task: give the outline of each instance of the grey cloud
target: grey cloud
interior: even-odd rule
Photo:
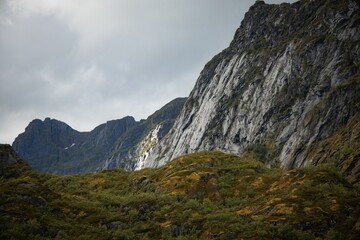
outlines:
[[[90,0],[85,2],[78,0],[55,0],[51,1],[35,0],[2,0],[0,4],[0,120],[0,142],[11,143],[32,119],[50,117],[65,121],[77,130],[90,130],[105,121],[131,115],[138,119],[145,118],[173,98],[188,95],[205,63],[229,44],[246,11],[255,1],[219,0],[198,0],[194,1],[176,0],[110,0],[106,1]],[[265,1],[277,4],[281,1]]]

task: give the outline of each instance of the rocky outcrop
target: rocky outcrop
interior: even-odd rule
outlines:
[[[68,148],[73,147],[83,139],[81,133],[80,133],[64,123],[54,119],[47,118],[43,121],[38,119],[33,120],[26,128],[24,133],[22,133],[17,137],[12,145],[14,149],[18,152],[20,156],[27,160],[31,166],[41,171],[45,170],[48,165],[48,162],[54,162],[66,155]]]
[[[184,107],[170,132],[153,150],[144,165],[148,167],[157,167],[180,155],[203,150],[219,150],[232,153],[240,153],[253,144],[263,144],[273,151],[275,156],[272,161],[279,160],[282,166],[286,168],[297,167],[313,163],[309,153],[312,145],[330,136],[349,121],[360,109],[360,75],[359,71],[360,57],[360,25],[359,2],[352,0],[339,1],[327,0],[310,1],[305,0],[290,4],[270,5],[258,0],[245,16],[229,47],[220,53],[207,63],[200,75]]]
[[[41,172],[48,172],[60,174],[70,174],[86,172],[91,172],[103,169],[109,169],[120,167],[131,170],[134,169],[141,156],[151,149],[152,146],[168,132],[181,109],[186,99],[184,98],[179,98],[172,101],[151,116],[146,120],[137,121],[132,117],[125,117],[121,119],[109,121],[100,125],[90,132],[79,132],[73,129],[65,123],[54,119],[47,118],[43,121],[38,119],[33,120],[27,127],[15,140],[12,147],[17,151],[19,155],[28,161],[31,167]],[[150,134],[150,145],[146,143],[146,136]],[[153,129],[157,129],[156,134]],[[143,148],[139,147],[143,144]]]
[[[19,176],[26,171],[30,171],[30,168],[25,161],[20,158],[12,148],[10,145],[4,144],[0,144],[0,177],[9,178],[13,177],[17,177]]]

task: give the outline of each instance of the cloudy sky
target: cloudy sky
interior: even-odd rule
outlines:
[[[217,53],[228,46],[245,13],[256,0],[193,0],[4,0],[0,1],[0,143],[12,143],[16,136],[23,131],[30,121],[37,118],[51,117],[65,122],[75,129],[82,131],[88,131],[108,120],[121,118],[128,115],[134,116],[138,120],[146,117],[174,98],[182,96],[188,96],[203,66]],[[280,3],[280,0],[267,0],[266,3]]]

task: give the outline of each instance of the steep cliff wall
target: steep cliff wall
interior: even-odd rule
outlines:
[[[217,149],[227,152],[238,153],[255,144],[263,145],[272,152],[272,161],[278,159],[283,167],[290,168],[309,164],[313,161],[309,154],[313,145],[333,134],[352,119],[358,117],[360,102],[359,72],[360,54],[360,25],[359,2],[352,0],[339,1],[327,0],[305,0],[290,4],[270,5],[258,0],[245,16],[229,47],[224,50],[207,63],[200,75],[183,109],[169,134],[154,148],[144,166],[157,167],[180,155],[197,151]]]

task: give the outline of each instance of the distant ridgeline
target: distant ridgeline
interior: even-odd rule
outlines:
[[[127,117],[117,120],[113,120],[99,126],[90,132],[79,132],[73,129],[65,123],[59,121],[54,119],[47,118],[43,121],[37,119],[32,121],[27,127],[24,132],[17,137],[12,145],[18,154],[26,160],[35,169],[41,172],[47,172],[61,174],[73,174],[113,168],[123,168],[129,170],[140,168],[142,163],[145,159],[149,150],[168,132],[187,98],[177,98],[166,105],[145,120],[137,121],[132,117]]]

